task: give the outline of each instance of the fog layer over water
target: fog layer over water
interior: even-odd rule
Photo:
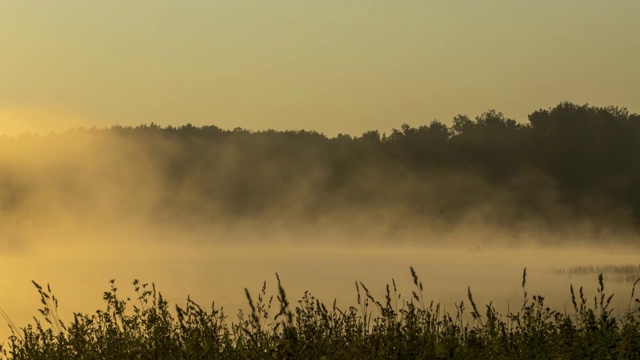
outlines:
[[[0,138],[0,286],[0,305],[18,326],[24,326],[38,310],[38,296],[30,280],[50,284],[60,303],[62,320],[70,320],[72,311],[90,312],[100,308],[102,295],[112,278],[124,295],[133,297],[131,281],[154,282],[172,304],[183,304],[188,295],[205,307],[213,301],[233,319],[239,308],[246,308],[243,288],[256,294],[266,279],[270,290],[276,289],[275,272],[279,273],[292,304],[307,290],[329,305],[336,297],[338,306],[346,307],[355,304],[355,281],[361,281],[382,300],[385,285],[395,278],[399,292],[409,298],[413,289],[409,269],[413,265],[425,286],[425,296],[453,311],[454,303],[465,299],[469,285],[478,304],[493,302],[499,310],[518,309],[522,302],[522,269],[528,267],[528,293],[544,295],[558,309],[570,311],[569,280],[593,297],[598,278],[571,278],[550,273],[553,267],[638,263],[636,213],[640,209],[634,195],[638,184],[624,166],[597,177],[599,181],[587,181],[574,174],[600,163],[583,161],[566,173],[534,157],[539,153],[521,148],[517,139],[502,142],[503,148],[482,153],[481,126],[503,126],[508,135],[498,132],[495,139],[530,134],[531,128],[520,128],[494,112],[477,119],[473,128],[453,132],[437,122],[419,130],[406,127],[386,138],[372,131],[358,138],[340,137],[329,139],[314,132],[275,132],[223,131],[214,127],[160,129],[152,126],[135,129],[81,130],[43,137]],[[605,284],[608,291],[616,291],[614,303],[618,309],[627,309],[630,284]],[[476,137],[465,140],[464,130]],[[425,139],[413,136],[424,130]],[[553,159],[554,151],[543,159]]]

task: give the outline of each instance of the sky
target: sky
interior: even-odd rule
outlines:
[[[436,119],[448,124],[457,113],[475,116],[491,108],[524,123],[531,112],[566,101],[599,106],[617,105],[640,113],[640,1],[634,0],[172,0],[0,0],[0,134],[16,135],[25,132],[46,133],[76,127],[149,124],[172,125],[216,125],[222,128],[314,130],[333,136],[339,133],[358,135],[373,128],[385,133],[405,122],[416,127]]]

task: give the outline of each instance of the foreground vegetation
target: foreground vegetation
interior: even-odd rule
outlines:
[[[591,303],[580,288],[577,293],[570,289],[575,313],[569,314],[556,312],[547,307],[542,296],[529,297],[526,290],[526,268],[523,274],[523,304],[517,313],[499,314],[491,303],[480,311],[469,288],[468,301],[457,304],[455,313],[442,312],[438,304],[424,302],[422,284],[412,267],[411,272],[415,289],[408,299],[399,294],[394,281],[387,286],[385,300],[375,299],[364,284],[356,282],[357,306],[341,309],[335,305],[328,307],[307,292],[295,307],[291,306],[279,278],[276,302],[267,297],[266,282],[256,300],[245,289],[251,313],[239,312],[235,321],[230,321],[224,313],[213,306],[207,311],[188,299],[185,307],[176,306],[174,313],[168,303],[154,287],[134,281],[137,299],[120,299],[113,280],[110,290],[104,293],[106,308],[93,314],[74,314],[73,322],[65,323],[57,315],[57,300],[49,287],[44,288],[34,282],[43,303],[40,312],[44,321],[36,320],[34,325],[18,328],[5,315],[13,334],[2,347],[2,357],[13,359],[275,359],[292,358],[317,359],[359,359],[458,358],[462,359],[497,358],[552,358],[557,359],[616,358],[629,359],[640,358],[640,300],[635,295],[635,288],[640,279],[633,284],[629,307],[622,316],[616,317],[609,305],[614,295],[605,295],[603,279],[600,274],[598,292]]]

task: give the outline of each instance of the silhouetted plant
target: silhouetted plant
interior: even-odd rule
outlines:
[[[251,313],[247,318],[241,310],[235,322],[227,322],[227,317],[212,304],[210,312],[205,310],[188,298],[185,307],[176,306],[175,312],[169,311],[168,304],[154,286],[133,281],[136,299],[120,299],[114,281],[104,296],[106,308],[91,315],[76,313],[71,323],[66,324],[57,316],[57,299],[52,295],[50,287],[45,288],[34,282],[43,306],[39,311],[44,323],[36,318],[34,324],[19,329],[12,326],[13,334],[2,347],[2,356],[11,359],[266,359],[278,358],[305,359],[362,359],[451,358],[470,359],[485,358],[500,359],[523,358],[640,358],[640,299],[636,298],[633,287],[629,311],[619,319],[614,316],[610,304],[613,295],[606,294],[602,275],[598,278],[599,288],[591,306],[581,288],[577,296],[571,287],[575,315],[559,313],[545,306],[545,297],[538,295],[529,298],[526,289],[526,269],[523,273],[523,305],[517,313],[499,314],[490,302],[482,314],[469,289],[470,317],[465,317],[466,309],[464,302],[457,303],[455,314],[441,312],[439,304],[425,303],[422,283],[412,267],[411,274],[415,288],[407,300],[398,293],[394,280],[386,287],[385,300],[379,302],[362,282],[355,282],[358,308],[338,309],[334,303],[330,309],[307,291],[292,309],[279,276],[276,296],[280,306],[276,314],[271,314],[272,297],[267,297],[266,281],[255,302],[247,289],[246,293]]]

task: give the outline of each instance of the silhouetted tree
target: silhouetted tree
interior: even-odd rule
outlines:
[[[44,136],[0,137],[0,153],[46,154],[47,150],[63,148],[79,138],[105,141],[86,141],[100,147],[99,154],[119,154],[137,162],[158,177],[152,185],[162,190],[156,208],[158,218],[196,218],[203,221],[217,221],[221,215],[240,218],[281,212],[291,216],[309,216],[351,207],[361,209],[377,206],[381,209],[398,208],[420,218],[444,217],[454,210],[458,215],[494,200],[494,194],[502,194],[505,204],[501,214],[503,223],[532,217],[552,224],[559,208],[593,222],[611,222],[611,214],[631,214],[634,221],[640,221],[640,116],[618,107],[595,107],[564,102],[550,109],[540,109],[529,115],[527,124],[519,123],[492,109],[473,118],[464,115],[455,116],[450,126],[438,121],[415,127],[404,124],[387,135],[374,130],[355,136],[341,134],[331,138],[314,131],[252,131],[241,128],[225,130],[213,125],[199,127],[191,124],[163,127],[153,123],[134,127],[114,126],[109,129],[76,129],[63,134]],[[1,182],[7,185],[0,195],[0,210],[15,208],[36,184],[8,160],[0,160]],[[107,156],[95,156],[90,168],[103,170],[105,174],[133,171],[114,168],[114,160]],[[46,180],[65,188],[74,188],[60,169]],[[54,170],[39,169],[44,175]]]

